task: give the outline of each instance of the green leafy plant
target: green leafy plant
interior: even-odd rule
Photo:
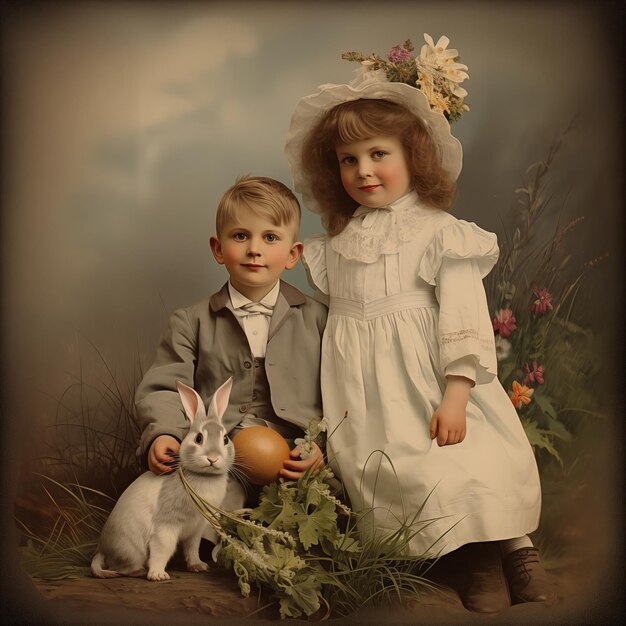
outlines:
[[[181,479],[202,513],[217,531],[221,541],[218,553],[218,563],[233,570],[237,577],[242,595],[248,597],[254,585],[268,602],[277,602],[281,617],[346,615],[367,604],[382,604],[417,597],[427,588],[435,588],[423,575],[429,567],[423,559],[408,557],[406,547],[419,525],[399,524],[397,530],[386,535],[363,537],[358,531],[355,514],[331,491],[332,470],[327,466],[316,474],[308,472],[297,481],[280,480],[263,488],[258,507],[231,514],[211,505],[197,496],[181,472]]]

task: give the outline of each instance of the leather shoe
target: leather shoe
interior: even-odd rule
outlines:
[[[465,571],[465,579],[460,591],[460,595],[464,606],[470,611],[482,613],[498,613],[510,607],[511,603],[507,582],[504,574],[498,542],[481,542],[469,544],[458,549],[460,559],[459,564]]]
[[[534,547],[525,547],[508,554],[503,560],[503,568],[508,582],[512,603],[535,602],[554,602],[557,598],[555,587],[550,581],[540,562],[538,549]]]

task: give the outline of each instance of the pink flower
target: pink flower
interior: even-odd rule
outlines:
[[[493,320],[493,325],[494,331],[504,338],[510,336],[517,327],[516,324],[516,319],[512,312],[512,310],[507,308],[508,309],[502,309],[497,312]]]
[[[543,376],[544,370],[544,366],[539,364],[533,360],[532,365],[532,370],[528,363],[525,363],[523,367],[525,374],[526,374],[522,382],[525,386],[529,382],[533,382],[540,385],[544,384],[544,380]]]
[[[530,308],[531,312],[537,315],[543,315],[549,310],[553,309],[552,301],[552,297],[546,288],[541,289],[537,289],[533,292],[536,298]]]
[[[397,46],[392,47],[388,53],[388,59],[393,63],[400,63],[412,60],[412,56],[410,51],[401,46],[397,45]]]

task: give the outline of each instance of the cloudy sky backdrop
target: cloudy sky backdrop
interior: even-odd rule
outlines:
[[[465,83],[471,110],[452,130],[464,146],[464,164],[455,214],[496,232],[511,219],[526,166],[545,157],[551,141],[580,112],[579,130],[567,140],[562,160],[562,185],[573,188],[566,212],[573,217],[584,211],[589,217],[580,244],[591,256],[618,245],[617,162],[615,80],[622,73],[613,66],[611,34],[603,15],[580,3],[460,2],[259,2],[191,2],[39,3],[12,11],[4,25],[3,189],[3,331],[7,413],[21,422],[21,416],[46,420],[54,409],[47,394],[57,397],[91,357],[84,341],[93,342],[115,371],[131,369],[138,356],[147,366],[170,312],[216,291],[226,278],[223,269],[214,264],[207,243],[213,231],[215,206],[224,190],[242,173],[264,174],[292,184],[283,149],[290,116],[298,100],[324,82],[348,82],[356,66],[340,59],[342,51],[385,52],[408,37],[421,46],[423,34],[447,35],[469,68],[470,80]],[[304,211],[303,237],[321,230],[317,217]],[[303,270],[298,267],[285,277],[306,290]]]

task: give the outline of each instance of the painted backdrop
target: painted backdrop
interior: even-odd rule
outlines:
[[[356,66],[340,59],[345,50],[384,53],[409,37],[418,48],[425,33],[448,36],[469,68],[468,101],[471,109],[452,129],[465,148],[456,215],[495,232],[512,219],[523,174],[529,165],[545,157],[551,141],[578,115],[576,132],[567,136],[560,160],[561,186],[573,189],[564,214],[568,220],[584,212],[588,219],[575,242],[591,258],[610,251],[602,281],[591,281],[580,297],[590,322],[617,329],[613,294],[621,275],[619,262],[621,149],[618,116],[622,111],[616,82],[622,73],[616,61],[609,5],[577,3],[465,3],[445,2],[347,2],[33,3],[9,11],[4,22],[3,181],[2,185],[4,448],[14,470],[43,450],[41,441],[54,417],[56,401],[81,371],[87,376],[94,347],[116,373],[131,376],[138,363],[148,365],[170,312],[216,291],[226,279],[223,269],[214,264],[207,244],[214,227],[214,210],[223,191],[241,174],[264,174],[292,184],[282,146],[296,101],[324,82],[347,82]],[[304,210],[302,237],[320,231],[318,218]],[[301,267],[285,276],[297,286],[308,291]],[[2,491],[12,500],[17,486],[9,471]]]

